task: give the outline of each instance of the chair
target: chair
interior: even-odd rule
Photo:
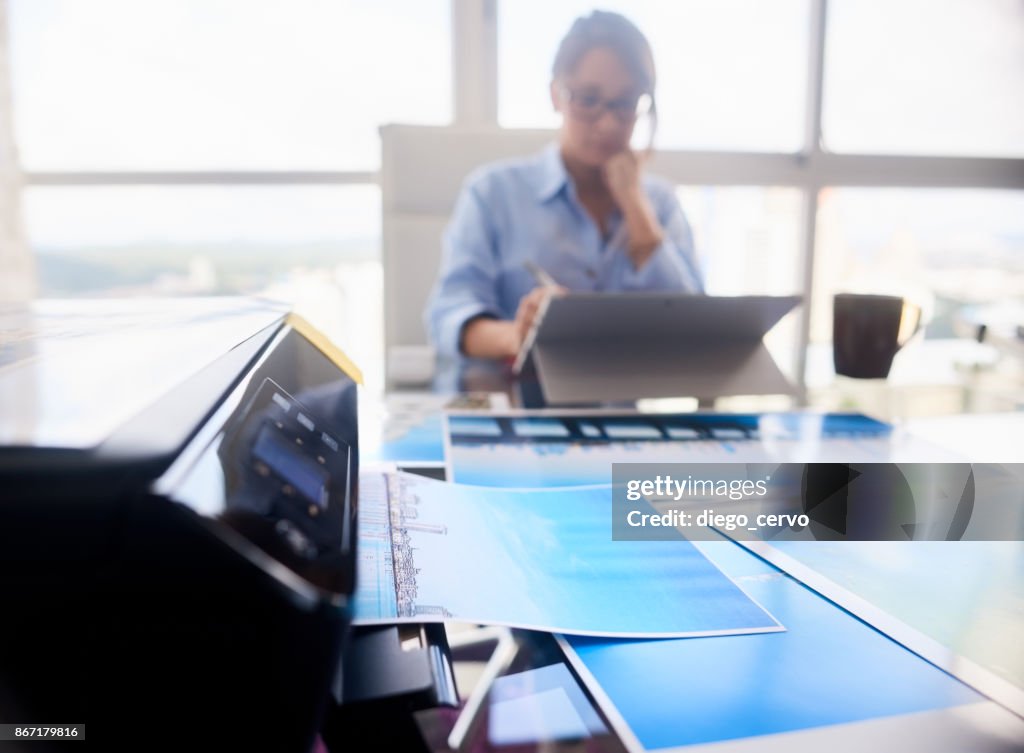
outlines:
[[[423,323],[423,312],[438,273],[442,235],[464,179],[476,167],[491,161],[535,153],[555,137],[552,131],[389,125],[381,127],[382,246],[384,294],[385,352],[388,387],[426,383],[433,374],[433,354],[427,347],[427,336]]]

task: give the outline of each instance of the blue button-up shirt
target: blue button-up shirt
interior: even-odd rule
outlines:
[[[618,211],[611,216],[606,237],[580,202],[573,182],[565,167],[556,143],[539,154],[525,159],[503,162],[481,168],[467,178],[444,236],[440,275],[425,312],[430,338],[441,355],[458,355],[462,328],[469,319],[482,315],[513,320],[521,298],[539,285],[524,263],[531,259],[563,286],[574,291],[646,291],[703,292],[703,284],[694,253],[692,232],[669,182],[644,174],[643,186],[665,234],[663,241],[639,270],[635,269],[628,255],[628,240],[624,220]]]

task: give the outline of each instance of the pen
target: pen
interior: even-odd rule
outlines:
[[[522,371],[530,351],[537,337],[542,319],[552,298],[550,294],[545,296],[535,316],[527,335],[522,344],[512,367],[513,373],[518,374]]]
[[[526,260],[523,264],[534,277],[541,287],[548,290],[549,294],[545,296],[518,353],[513,365],[513,372],[518,374],[522,369],[531,348],[536,338],[540,325],[551,299],[550,292],[561,287],[558,283],[547,271],[531,260]]]

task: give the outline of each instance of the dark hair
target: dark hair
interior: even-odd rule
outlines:
[[[552,75],[556,80],[570,73],[586,53],[595,48],[606,47],[615,52],[645,92],[653,97],[656,81],[655,68],[652,50],[644,34],[629,20],[617,13],[595,10],[589,15],[577,19],[559,45],[552,67]]]

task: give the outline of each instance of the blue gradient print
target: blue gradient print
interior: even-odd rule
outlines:
[[[579,637],[566,638],[585,670],[601,686],[644,747],[652,750],[783,732],[951,707],[985,700],[982,696],[796,581],[731,542],[702,544],[709,557],[788,627],[785,633],[661,641],[629,641]]]
[[[780,626],[689,542],[676,535],[661,541],[620,542],[611,539],[611,487],[524,491],[478,488],[449,484],[401,474],[403,489],[399,499],[392,498],[392,528],[406,528],[397,538],[408,537],[404,550],[412,559],[407,573],[414,573],[415,584],[405,580],[406,592],[415,593],[415,601],[402,615],[402,599],[373,598],[357,591],[355,605],[399,605],[393,613],[357,613],[356,620],[451,618],[475,622],[512,625],[571,633],[628,636],[663,636],[779,630]],[[360,536],[380,538],[379,531],[360,522]],[[401,504],[406,523],[396,523],[395,504]],[[377,589],[377,580],[366,579],[359,584]],[[402,561],[404,552],[395,552],[396,561]]]

